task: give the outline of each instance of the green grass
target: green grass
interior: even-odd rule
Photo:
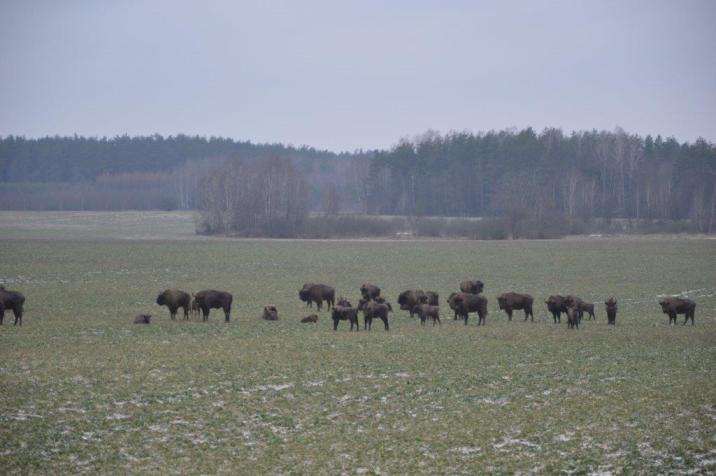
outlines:
[[[183,216],[171,227],[146,214],[0,214],[0,282],[27,295],[25,325],[13,328],[9,314],[0,330],[0,473],[117,473],[472,474],[479,472],[627,472],[716,471],[716,241],[680,239],[574,240],[527,242],[375,242],[247,241],[191,239],[191,223]],[[408,286],[437,290],[443,299],[467,277],[485,280],[490,311],[485,328],[453,322],[446,306],[441,328],[422,327],[400,310],[391,316],[391,330],[351,333],[344,322],[334,334],[327,311],[322,312],[317,327],[297,322],[308,313],[296,296],[303,281],[324,281],[355,302],[362,281],[378,283],[391,302]],[[194,291],[210,287],[232,291],[235,305],[230,325],[214,310],[208,323],[169,321],[168,311],[153,304],[158,292],[171,286]],[[586,322],[575,332],[548,322],[543,298],[556,292],[573,293],[597,303],[597,322]],[[697,301],[696,326],[669,326],[657,303],[658,295],[683,293]],[[519,310],[511,323],[496,308],[496,295],[509,289],[534,294],[536,322],[523,322]],[[607,326],[602,301],[613,294],[620,302],[616,328]],[[280,322],[259,320],[263,304],[278,306]],[[150,326],[132,325],[133,316],[144,311],[155,315]]]

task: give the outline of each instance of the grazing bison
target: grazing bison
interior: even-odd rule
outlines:
[[[322,309],[323,300],[327,302],[328,311],[335,305],[335,291],[332,287],[322,284],[316,284],[306,283],[303,288],[299,291],[299,298],[303,301],[309,303],[316,302],[318,311]]]
[[[262,319],[271,321],[275,321],[279,319],[278,314],[277,308],[273,305],[268,305],[264,307],[262,315]]]
[[[421,290],[407,290],[399,294],[398,298],[398,302],[401,310],[408,310],[411,318],[414,316],[413,310],[415,306],[421,303],[425,296],[425,293]]]
[[[439,295],[437,292],[429,291],[425,291],[424,293],[424,297],[421,297],[421,304],[428,304],[434,306],[439,306]]]
[[[568,329],[578,329],[579,323],[581,319],[579,310],[574,306],[568,307],[566,312],[567,318]]]
[[[363,299],[370,300],[374,299],[380,296],[381,290],[378,286],[371,284],[365,283],[361,285],[360,290]]]
[[[190,294],[177,289],[168,289],[159,294],[156,300],[156,304],[162,306],[167,306],[170,311],[171,320],[175,320],[178,308],[182,308],[184,312],[184,319],[189,320],[189,311],[191,300]]]
[[[331,316],[334,322],[334,331],[337,330],[338,324],[340,320],[346,320],[350,322],[352,332],[354,325],[357,331],[359,330],[358,317],[358,310],[352,307],[334,306],[332,312]]]
[[[455,308],[459,316],[463,317],[465,321],[465,326],[468,323],[469,313],[476,312],[478,313],[478,325],[486,324],[487,306],[487,299],[481,295],[462,292],[464,293],[456,293],[451,299],[451,308]]]
[[[605,302],[606,311],[609,325],[615,325],[616,316],[617,312],[617,301],[612,297]]]
[[[136,316],[135,317],[133,323],[136,324],[150,324],[151,315],[145,314],[140,314]]]
[[[484,283],[479,280],[468,280],[460,283],[460,289],[462,293],[478,294],[482,293],[484,288]]]
[[[594,304],[584,302],[581,298],[572,295],[568,295],[565,299],[565,304],[568,308],[571,307],[576,307],[579,314],[580,321],[586,311],[589,315],[591,319],[595,319],[594,310]]]
[[[223,309],[225,316],[225,322],[230,322],[230,315],[233,298],[232,294],[223,291],[211,290],[205,290],[196,293],[195,298],[202,313],[202,320],[207,321],[210,313],[210,309]]]
[[[371,330],[372,326],[372,321],[375,317],[383,321],[385,330],[389,331],[388,313],[393,311],[390,303],[380,303],[370,300],[361,299],[359,302],[358,309],[363,311],[364,319],[364,329]]]
[[[431,318],[433,322],[434,327],[436,323],[441,325],[439,314],[439,306],[432,305],[428,304],[421,304],[414,307],[413,312],[419,316],[421,323],[421,325],[425,325],[427,318]]]
[[[533,297],[528,294],[523,294],[512,292],[508,292],[497,297],[499,308],[507,313],[509,322],[510,320],[511,322],[513,310],[524,310],[525,318],[525,322],[530,316],[532,321],[534,320],[533,311]]]
[[[12,310],[15,318],[14,325],[22,325],[23,308],[24,306],[25,298],[23,294],[19,292],[5,289],[3,285],[0,289],[0,326],[3,322],[4,318],[4,314],[6,310]]]
[[[567,306],[565,302],[566,297],[559,295],[551,295],[545,302],[547,305],[548,311],[552,314],[553,318],[555,324],[561,322],[561,314],[567,312]]]
[[[317,323],[318,317],[317,315],[313,314],[303,318],[300,322],[303,323]]]
[[[659,301],[663,312],[664,313],[669,315],[669,324],[676,324],[677,314],[685,314],[684,326],[690,318],[693,326],[694,324],[695,306],[696,306],[695,302],[689,299],[674,297],[670,297]]]

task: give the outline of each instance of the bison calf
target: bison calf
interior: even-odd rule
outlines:
[[[140,314],[136,316],[135,317],[133,323],[136,324],[150,324],[151,315],[145,314]]]
[[[580,320],[580,315],[579,311],[576,307],[572,306],[573,307],[568,307],[566,314],[567,314],[567,319],[568,329],[578,329],[579,324]]]
[[[358,318],[357,314],[358,310],[356,308],[339,306],[335,306],[332,311],[332,318],[334,322],[334,331],[337,330],[338,324],[342,320],[346,320],[350,322],[352,331],[355,325],[356,331],[359,331]]]
[[[318,317],[317,315],[313,314],[303,318],[300,322],[303,323],[317,323]]]
[[[273,305],[268,305],[264,307],[262,315],[262,319],[271,321],[275,321],[279,319],[278,314],[277,308]]]
[[[416,306],[413,311],[420,317],[421,325],[425,325],[427,318],[431,318],[433,322],[434,327],[436,323],[441,325],[439,314],[439,307],[434,305],[426,304],[421,304]]]
[[[381,303],[370,300],[361,299],[359,303],[358,310],[363,310],[364,320],[364,329],[371,330],[372,328],[372,321],[375,317],[383,321],[385,330],[389,331],[388,313],[393,311],[390,303]]]

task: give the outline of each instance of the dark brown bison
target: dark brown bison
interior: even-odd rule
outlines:
[[[379,296],[380,296],[381,290],[379,287],[372,284],[363,283],[360,288],[361,295],[364,299],[369,300],[373,300]]]
[[[317,283],[313,283],[307,282],[309,283],[305,283],[299,292],[299,295],[300,299],[306,303],[306,307],[312,307],[313,302],[312,302],[308,296],[308,292],[312,286],[313,286]]]
[[[451,299],[451,307],[454,306],[459,316],[465,319],[465,326],[468,323],[469,313],[476,312],[478,313],[478,325],[486,324],[487,306],[487,299],[482,295],[462,292],[464,293],[456,293]]]
[[[279,319],[278,312],[276,306],[272,305],[268,305],[263,308],[262,319],[271,321],[275,321]]]
[[[323,301],[326,301],[328,310],[330,310],[335,304],[335,291],[332,287],[322,284],[315,284],[307,283],[299,292],[299,298],[303,301],[309,303],[316,302],[318,310],[321,310]],[[306,287],[307,285],[311,286]]]
[[[421,303],[425,296],[425,293],[421,290],[412,289],[414,290],[407,290],[399,294],[398,299],[398,303],[401,310],[408,310],[411,318],[414,316],[413,310],[415,306]]]
[[[617,312],[617,301],[612,297],[605,301],[605,306],[609,325],[615,325],[616,316]]]
[[[373,298],[373,300],[374,302],[383,304],[387,304],[387,302],[384,297],[380,296]],[[391,309],[392,311],[392,308]]]
[[[162,306],[167,306],[170,311],[170,316],[172,320],[175,320],[178,308],[182,308],[184,312],[184,319],[189,320],[189,310],[191,302],[191,297],[189,293],[176,289],[168,289],[159,294],[156,300],[156,304]]]
[[[460,283],[460,289],[462,293],[478,294],[482,293],[484,288],[484,283],[479,280],[468,280]]]
[[[338,324],[340,320],[346,320],[350,322],[352,332],[354,325],[357,331],[359,330],[358,317],[358,310],[352,307],[334,306],[331,316],[334,322],[334,331],[337,330]]]
[[[372,326],[372,320],[376,318],[383,320],[385,330],[389,331],[388,313],[393,311],[390,303],[379,303],[373,300],[360,299],[358,307],[358,310],[362,310],[364,317],[364,329],[371,330]]]
[[[565,304],[568,308],[571,307],[576,307],[579,314],[580,322],[585,312],[589,314],[589,319],[595,319],[594,310],[594,305],[591,303],[587,303],[580,298],[572,295],[568,295],[565,299]]]
[[[337,306],[348,307],[352,307],[352,304],[345,297],[341,296],[337,301],[336,304]]]
[[[318,317],[317,315],[313,314],[303,318],[300,322],[303,323],[317,323]]]
[[[428,304],[420,304],[414,307],[413,312],[419,316],[421,323],[421,325],[425,325],[427,318],[431,318],[433,322],[433,326],[437,324],[441,324],[439,314],[439,306],[432,305]]]
[[[421,304],[426,304],[434,306],[439,306],[439,295],[437,292],[429,291],[425,291],[423,297],[421,297]]]
[[[447,301],[449,306],[454,312],[454,320],[457,320],[459,316],[460,317],[458,313],[458,309],[453,297],[460,293],[454,292],[453,292],[448,296]]]
[[[202,313],[202,320],[207,321],[210,313],[210,309],[222,309],[225,314],[225,322],[230,322],[230,315],[233,298],[232,294],[223,291],[211,290],[205,290],[196,293],[195,298]]]
[[[553,318],[555,324],[561,322],[561,314],[567,312],[567,307],[565,301],[566,297],[559,295],[551,295],[545,302],[547,305],[548,311],[552,314]]]
[[[578,329],[579,323],[581,319],[579,311],[575,306],[571,306],[573,307],[568,307],[566,312],[567,318],[568,329]]]
[[[525,318],[525,322],[530,316],[532,321],[534,320],[533,311],[533,297],[528,294],[523,294],[512,292],[508,292],[497,297],[499,308],[507,313],[509,322],[512,318],[513,310],[524,310]]]
[[[669,318],[669,324],[676,324],[677,314],[685,314],[684,326],[690,318],[693,326],[694,325],[695,307],[696,306],[695,302],[689,299],[676,297],[671,297],[660,300],[659,303],[661,305],[663,313],[668,314]]]
[[[25,298],[23,294],[17,291],[7,290],[3,285],[0,289],[0,326],[3,322],[4,318],[4,314],[6,310],[12,310],[15,318],[14,325],[22,325],[22,320]]]
[[[136,324],[150,324],[151,315],[145,314],[140,314],[136,316],[135,317],[133,323]]]

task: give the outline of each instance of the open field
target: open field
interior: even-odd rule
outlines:
[[[679,239],[577,240],[502,242],[439,241],[351,242],[192,239],[191,217],[161,219],[162,214],[4,214],[0,212],[0,282],[27,295],[24,326],[12,327],[9,313],[0,329],[0,474],[124,473],[473,474],[478,472],[677,473],[716,472],[716,241]],[[344,321],[334,333],[327,311],[322,312],[317,327],[297,322],[308,313],[296,296],[303,281],[327,282],[355,302],[361,282],[376,282],[391,302],[407,287],[439,290],[442,300],[466,278],[483,279],[490,304],[486,328],[453,322],[445,305],[442,327],[422,327],[402,310],[391,315],[391,330],[351,333]],[[194,291],[210,287],[232,291],[235,305],[229,325],[214,310],[208,323],[169,321],[168,311],[153,304],[158,292],[172,286]],[[542,301],[551,293],[572,293],[597,303],[597,322],[584,322],[577,332],[551,323]],[[684,293],[697,302],[696,326],[669,326],[657,303],[659,295]],[[522,322],[521,310],[510,323],[497,309],[495,296],[510,289],[535,295],[535,322]],[[602,301],[613,294],[620,302],[616,328],[607,326]],[[263,304],[277,304],[282,320],[268,323],[259,319]],[[132,325],[133,315],[148,311],[155,316],[150,326]]]

